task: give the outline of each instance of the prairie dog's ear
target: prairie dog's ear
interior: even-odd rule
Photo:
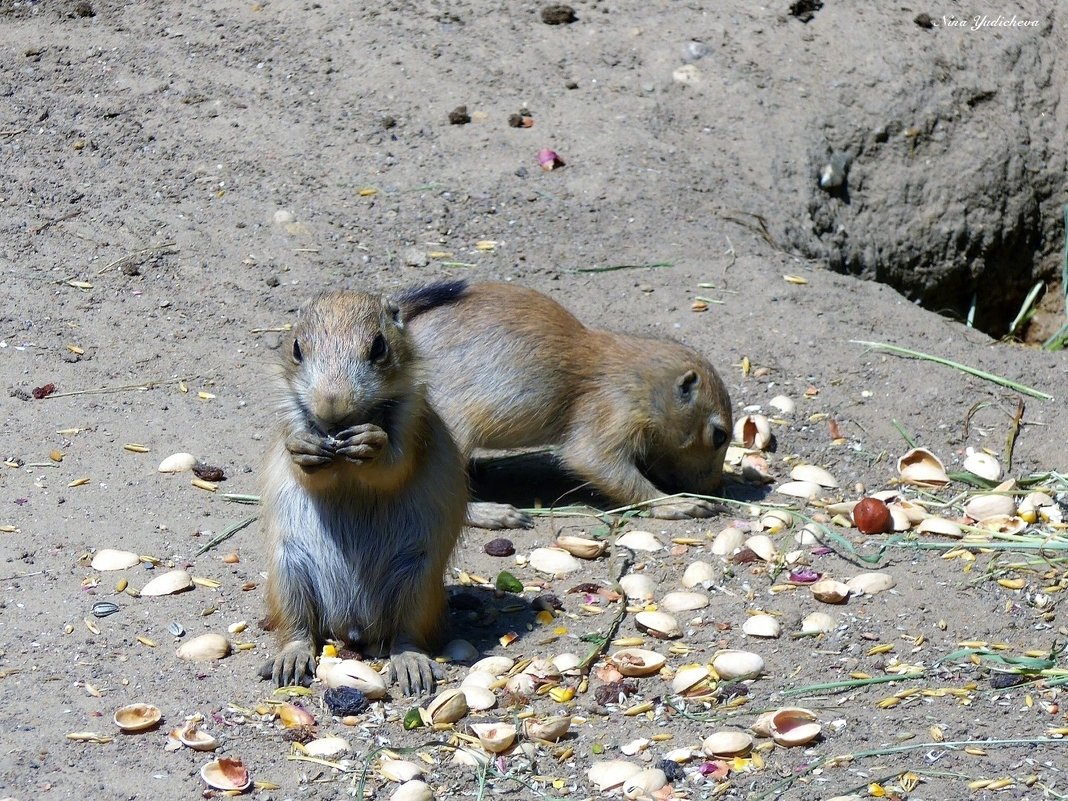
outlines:
[[[403,329],[406,321],[403,319],[401,305],[392,297],[387,297],[382,299],[385,312],[389,318],[398,328]]]
[[[699,374],[693,370],[689,370],[677,379],[675,385],[675,390],[676,396],[680,402],[687,403],[692,403],[695,395],[696,390],[699,386],[701,380]]]

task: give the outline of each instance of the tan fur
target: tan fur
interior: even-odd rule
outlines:
[[[281,648],[269,671],[278,684],[306,682],[314,671],[314,657],[325,639],[340,639],[357,647],[390,649],[393,672],[405,693],[428,691],[433,684],[435,667],[425,654],[441,637],[446,608],[443,574],[463,525],[467,494],[464,463],[444,423],[428,404],[415,353],[396,306],[374,295],[348,292],[322,295],[304,307],[294,329],[299,355],[290,341],[282,371],[283,392],[279,434],[268,455],[263,475],[263,518],[269,557],[267,605]]]
[[[477,448],[495,449],[555,445],[565,465],[614,501],[624,504],[647,502],[673,492],[712,493],[721,483],[723,461],[732,425],[731,404],[726,388],[710,363],[690,348],[669,340],[643,338],[587,328],[554,300],[537,291],[500,282],[470,285],[459,299],[415,315],[408,326],[431,374],[431,400],[449,426],[466,458]],[[715,509],[704,500],[674,500],[653,506],[653,515],[668,518],[709,516]],[[489,512],[487,518],[475,503],[469,513],[470,524],[515,525],[516,517]]]

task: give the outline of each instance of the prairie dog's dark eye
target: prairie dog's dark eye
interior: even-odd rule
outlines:
[[[303,359],[303,355],[298,340],[294,339],[292,351],[292,357],[295,363],[302,363]]]
[[[724,446],[728,442],[729,438],[728,433],[721,426],[715,426],[713,432],[713,444],[714,448],[718,449]]]
[[[371,344],[369,355],[370,360],[376,362],[380,362],[385,359],[388,353],[388,345],[383,335],[380,333],[376,335]]]

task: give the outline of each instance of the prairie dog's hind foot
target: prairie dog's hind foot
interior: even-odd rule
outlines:
[[[428,695],[434,690],[436,681],[445,678],[444,670],[425,653],[412,647],[394,648],[391,654],[389,672],[390,682],[396,684],[404,696]]]
[[[276,686],[306,686],[310,684],[315,675],[315,651],[311,642],[307,640],[295,640],[286,644],[272,662],[268,662],[260,671],[261,677],[273,680]]]
[[[527,529],[533,527],[533,519],[527,514],[511,505],[491,502],[470,502],[467,507],[467,514],[466,525],[486,529]]]
[[[649,506],[649,512],[650,516],[657,519],[676,520],[704,518],[712,517],[726,511],[723,507],[703,499],[691,498],[678,498]]]

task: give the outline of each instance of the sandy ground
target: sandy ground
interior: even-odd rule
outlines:
[[[1065,662],[1020,663],[1065,641],[1063,542],[1047,524],[988,549],[926,534],[892,540],[837,525],[829,550],[801,548],[815,571],[842,580],[875,568],[897,580],[895,589],[827,609],[774,564],[720,559],[710,539],[732,523],[759,526],[747,502],[790,503],[808,519],[821,509],[772,492],[798,460],[827,467],[841,484],[819,496],[838,502],[892,486],[910,439],[958,471],[967,448],[991,450],[1014,478],[1054,472],[1038,484],[1062,494],[1068,369],[1062,356],[1004,343],[912,304],[888,287],[836,274],[777,249],[759,230],[775,191],[759,149],[789,105],[759,119],[747,83],[709,76],[700,106],[671,72],[686,63],[688,42],[730,35],[759,74],[758,37],[788,29],[785,11],[734,4],[714,18],[693,5],[586,2],[573,24],[544,25],[537,5],[383,3],[359,11],[334,3],[0,3],[0,255],[5,301],[0,312],[0,456],[0,688],[0,795],[19,799],[200,797],[205,753],[165,750],[167,731],[195,713],[250,770],[258,799],[388,797],[394,787],[377,773],[375,748],[415,749],[436,797],[597,798],[586,770],[604,758],[651,766],[678,748],[695,750],[672,787],[679,797],[826,799],[847,794],[917,798],[1058,797],[1068,792],[1060,734],[1067,725],[1056,679]],[[300,761],[272,711],[275,698],[255,673],[275,645],[261,627],[265,558],[256,524],[201,554],[211,538],[256,513],[221,496],[257,492],[256,473],[274,426],[270,366],[301,301],[324,288],[391,289],[446,277],[516,281],[547,292],[592,325],[685,341],[719,366],[738,416],[753,410],[773,417],[770,488],[728,481],[729,512],[707,521],[628,521],[667,545],[630,566],[673,590],[692,561],[710,562],[709,607],[686,614],[680,641],[644,643],[667,658],[668,673],[732,647],[758,652],[766,667],[736,707],[723,686],[715,703],[679,700],[666,677],[641,678],[626,699],[596,699],[601,678],[569,702],[538,694],[464,720],[574,714],[568,740],[502,756],[483,768],[452,764],[452,732],[401,727],[412,700],[393,696],[347,727],[321,707],[321,687],[296,700],[315,714],[319,734],[345,736],[353,749],[340,764]],[[584,635],[607,632],[619,604],[573,587],[614,581],[620,549],[561,579],[482,552],[492,533],[469,531],[446,580],[452,593],[471,593],[479,608],[453,610],[454,631],[486,653],[527,659],[590,651]],[[762,710],[795,705],[814,710],[823,734],[802,748],[768,747],[706,778],[700,743],[717,729],[746,730]],[[226,480],[212,493],[155,469],[163,457],[182,450],[224,470]],[[599,532],[596,518],[553,516],[511,536],[521,557],[565,531]],[[869,349],[873,340],[926,352],[1035,388],[1038,398],[949,367]],[[220,662],[193,664],[175,658],[177,645],[207,631],[228,635],[236,651]],[[116,708],[140,700],[160,707],[164,724],[145,734],[121,735],[110,720]],[[205,580],[183,594],[148,599],[127,594],[172,565]],[[965,483],[929,493],[904,489],[945,516],[959,518]],[[110,547],[142,554],[141,565],[113,574],[90,568],[92,554]],[[517,597],[459,584],[510,570],[530,588]],[[754,642],[741,625],[757,609],[777,615],[784,635]],[[798,639],[801,617],[819,609],[835,616],[833,632]],[[527,601],[552,591],[564,606],[552,623],[536,621]],[[831,689],[811,685],[899,674],[916,673],[905,681]],[[556,502],[519,470],[506,492]],[[1006,689],[992,669],[1048,672]],[[539,168],[537,151],[550,147],[566,162],[550,173]],[[793,550],[800,519],[773,538],[780,553]],[[749,162],[722,155],[753,132]],[[778,394],[794,399],[796,411],[782,415],[767,403]],[[448,113],[463,104],[472,121],[450,125]],[[70,741],[73,732],[98,732],[106,743]],[[119,612],[97,619],[91,609],[105,600]],[[627,613],[617,636],[641,636]],[[1009,790],[975,789],[975,781],[1002,780]],[[530,116],[533,127],[510,127],[511,114]],[[450,665],[448,687],[467,671]]]

